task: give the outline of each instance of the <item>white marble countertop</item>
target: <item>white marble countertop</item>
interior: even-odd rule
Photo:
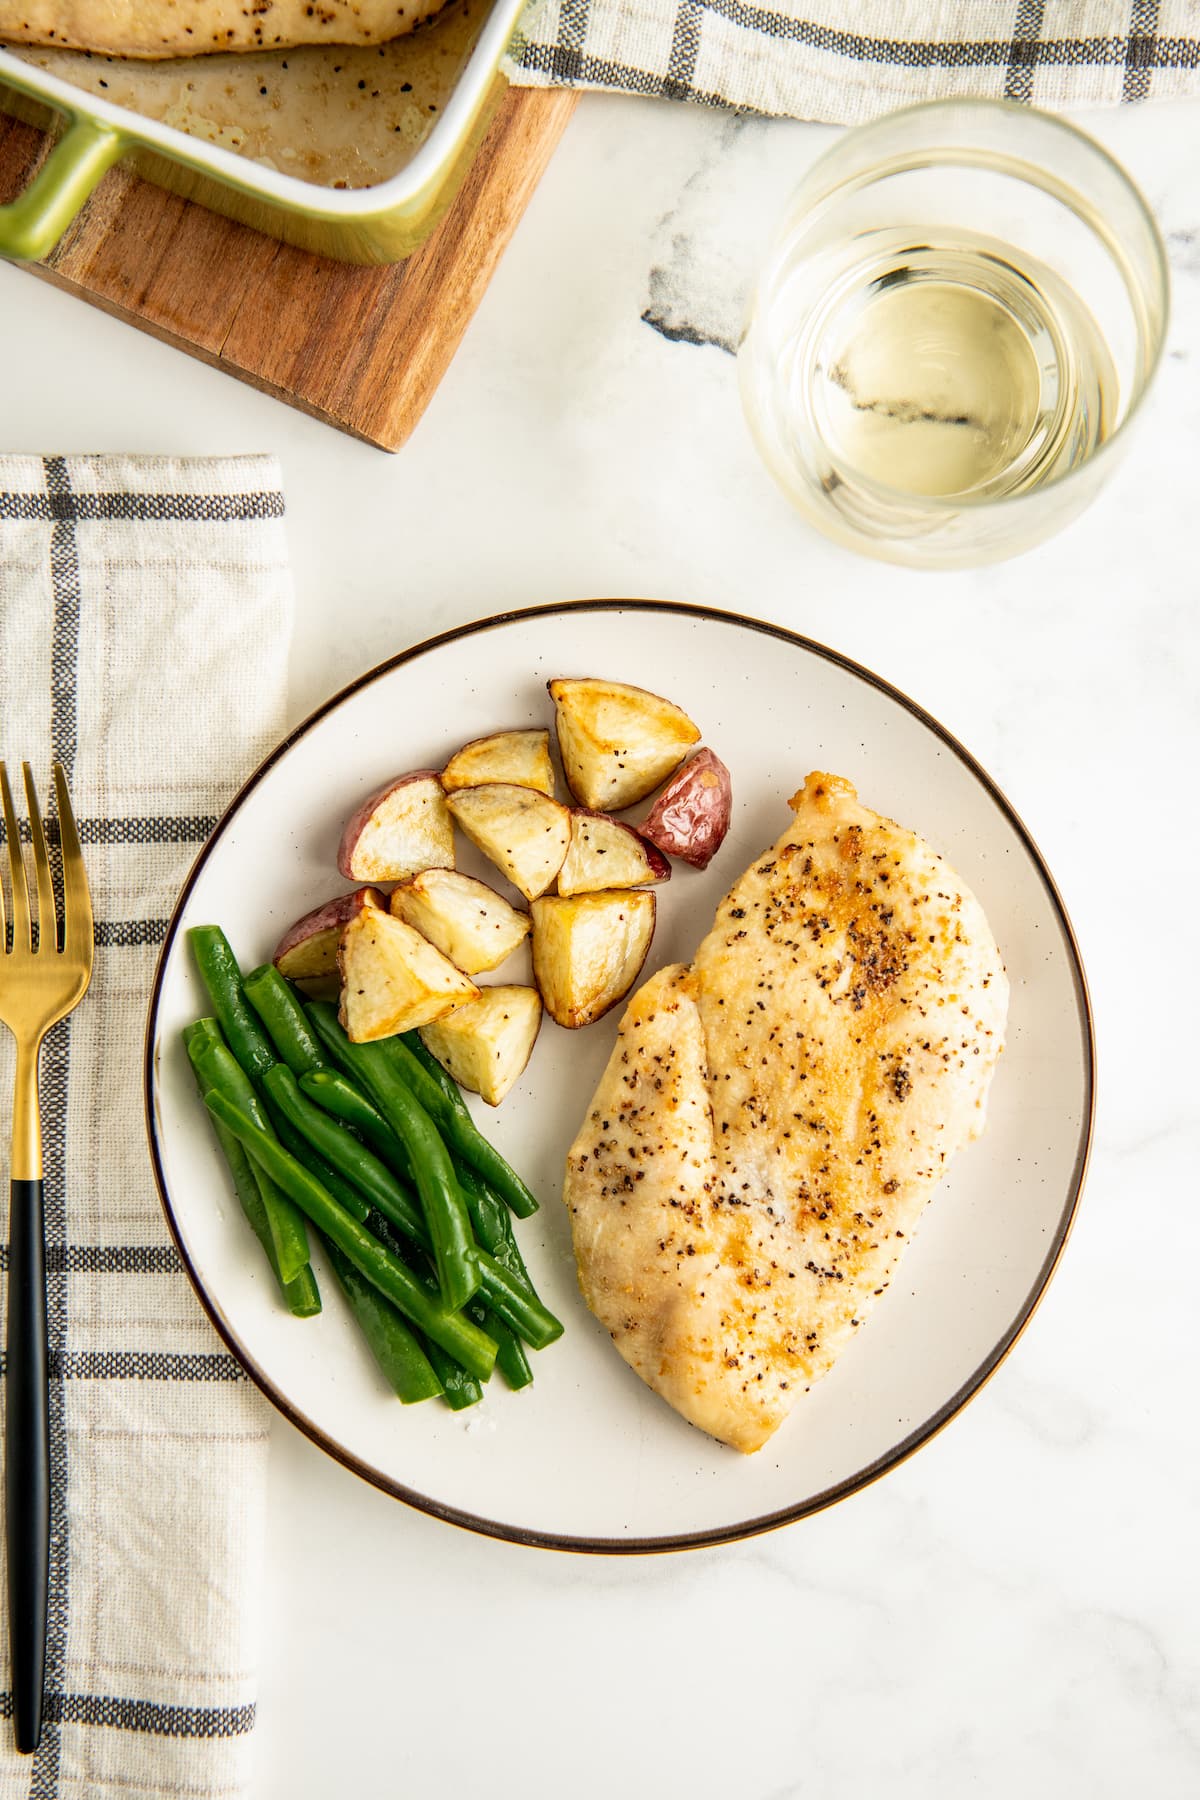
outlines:
[[[1091,513],[1049,545],[1005,567],[932,577],[860,562],[800,524],[757,464],[741,420],[729,354],[742,285],[785,194],[830,133],[651,103],[586,97],[443,386],[408,447],[394,459],[346,439],[9,268],[0,266],[0,340],[6,347],[0,438],[7,449],[277,452],[285,470],[298,601],[291,707],[296,720],[343,681],[418,637],[503,608],[594,593],[698,600],[790,624],[875,668],[944,721],[990,769],[1028,824],[1057,876],[1083,945],[1097,1016],[1102,1090],[1091,1177],[1061,1270],[1013,1354],[969,1408],[907,1464],[832,1511],[755,1541],[684,1556],[606,1560],[538,1552],[474,1537],[404,1508],[332,1464],[281,1421],[274,1428],[256,1800],[430,1800],[480,1790],[503,1800],[609,1800],[615,1795],[747,1800],[1039,1796],[1183,1799],[1200,1791],[1200,1520],[1195,1281],[1200,1261],[1194,1047],[1197,972],[1191,911],[1200,890],[1194,771],[1200,764],[1200,655],[1195,522],[1200,444],[1200,105],[1163,105],[1085,118],[1142,183],[1170,238],[1176,298],[1165,369],[1135,449]],[[465,1700],[453,1659],[461,1644],[490,1647],[497,1674]]]

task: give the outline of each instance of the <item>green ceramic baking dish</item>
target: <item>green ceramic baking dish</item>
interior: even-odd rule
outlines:
[[[36,261],[52,249],[106,171],[121,158],[156,183],[286,242],[348,262],[379,264],[403,259],[425,238],[451,201],[505,89],[500,66],[525,0],[455,0],[447,13],[422,31],[388,46],[197,58],[165,65],[0,48],[0,109],[55,133],[57,139],[28,188],[0,211],[0,256]]]

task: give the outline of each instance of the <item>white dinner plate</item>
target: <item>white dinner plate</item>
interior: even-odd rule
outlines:
[[[506,615],[430,640],[381,665],[325,704],[268,758],[231,805],[189,876],[169,926],[149,1011],[146,1063],[148,1131],[168,1222],[205,1309],[243,1368],[283,1413],[331,1455],[400,1499],[459,1524],[530,1544],[601,1551],[679,1548],[744,1536],[817,1511],[886,1472],[929,1438],[975,1393],[1019,1335],[1056,1265],[1082,1188],[1092,1124],[1093,1040],[1084,975],[1067,916],[1039,852],[995,784],[943,727],[873,674],[784,629],[699,608],[597,600]],[[1013,984],[1008,1046],[993,1084],[986,1135],[957,1158],[868,1326],[759,1454],[745,1458],[684,1423],[629,1370],[579,1298],[561,1186],[565,1154],[610,1051],[621,1010],[574,1034],[546,1021],[526,1074],[498,1110],[471,1103],[488,1133],[543,1199],[540,1212],[517,1228],[538,1291],[567,1325],[562,1340],[533,1358],[534,1385],[514,1394],[494,1378],[480,1407],[456,1415],[437,1401],[405,1409],[389,1394],[322,1266],[322,1316],[298,1322],[275,1301],[270,1275],[234,1200],[180,1043],[180,1027],[207,1009],[184,938],[190,924],[219,922],[246,969],[267,958],[292,919],[343,887],[333,862],[342,823],[366,793],[407,768],[440,766],[460,744],[494,729],[552,722],[546,679],[585,674],[637,682],[680,703],[733,772],[734,810],[726,845],[703,874],[679,863],[658,894],[659,926],[644,973],[692,954],[726,888],[787,823],[787,799],[815,768],[851,778],[866,804],[927,836],[981,898]],[[522,979],[517,956],[496,978]]]

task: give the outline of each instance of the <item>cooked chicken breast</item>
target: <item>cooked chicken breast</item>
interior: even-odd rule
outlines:
[[[403,35],[438,12],[446,0],[311,0],[0,0],[0,42],[71,48],[134,58],[154,59],[222,51],[278,49],[309,44],[372,45]]]
[[[629,1002],[613,1053],[569,1156],[565,1185],[582,1293],[631,1367],[688,1420],[739,1451],[760,1449],[810,1384],[828,1370],[889,1284],[898,1258],[955,1152],[982,1132],[989,1083],[1003,1044],[1009,990],[1000,955],[979,903],[930,844],[860,804],[849,781],[815,772],[791,802],[795,817],[778,843],[751,866],[728,894],[690,967],[675,964],[654,975]]]

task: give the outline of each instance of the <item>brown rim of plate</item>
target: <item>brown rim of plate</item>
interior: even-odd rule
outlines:
[[[324,701],[271,751],[230,802],[190,870],[172,912],[155,971],[147,1017],[144,1058],[145,1115],[152,1164],[168,1228],[197,1296],[221,1339],[248,1376],[286,1419],[323,1451],[364,1480],[425,1513],[480,1534],[531,1547],[594,1554],[645,1554],[709,1547],[754,1536],[814,1514],[858,1492],[906,1460],[948,1423],[985,1384],[1022,1334],[1051,1279],[1072,1226],[1085,1181],[1094,1129],[1095,1099],[1095,1030],[1088,988],[1076,937],[1059,891],[1031,835],[996,783],[957,739],[915,701],[850,658],[784,627],[704,605],[640,599],[593,599],[541,605],[502,613],[438,634],[378,664]],[[402,1485],[362,1462],[296,1409],[242,1349],[216,1311],[191,1260],[172,1209],[159,1148],[154,1100],[155,1028],[164,974],[182,913],[198,875],[247,795],[320,720],[378,679],[448,643],[517,622],[566,613],[607,611],[669,614],[729,624],[777,638],[833,664],[898,703],[946,745],[977,780],[1023,845],[1052,903],[1070,960],[1085,1055],[1086,1107],[1066,1202],[1037,1277],[1012,1324],[968,1379],[935,1412],[888,1453],[798,1505],[716,1529],[650,1538],[579,1537],[541,1531],[479,1517]]]

